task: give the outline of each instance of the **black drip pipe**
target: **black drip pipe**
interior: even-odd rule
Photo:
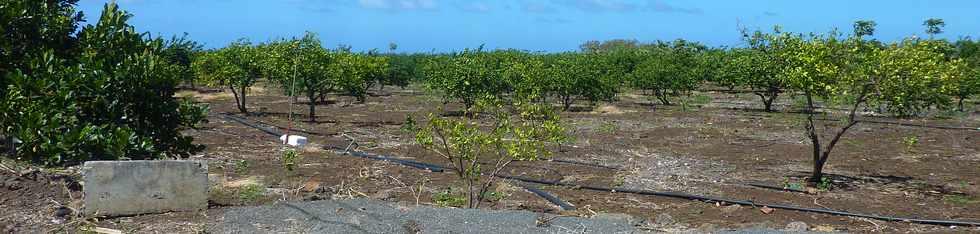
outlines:
[[[759,203],[749,200],[740,200],[689,194],[685,193],[630,189],[621,189],[606,187],[574,184],[557,181],[546,181],[538,179],[506,175],[497,175],[495,177],[531,183],[558,186],[563,186],[598,191],[668,197],[681,199],[701,201],[711,203],[720,202],[757,207],[763,206],[771,208],[815,213],[864,218],[896,222],[906,222],[924,224],[951,226],[980,226],[980,222],[949,220],[940,220],[908,218],[856,213],[826,209],[816,208],[808,208],[782,204],[775,204]],[[435,172],[441,172],[445,171],[446,167],[437,165],[390,157],[380,155],[376,156],[366,153],[354,151],[345,151],[335,148],[331,148],[340,153],[370,159],[388,161],[416,168],[428,170]],[[246,125],[278,136],[278,133],[267,131],[260,127],[237,118],[225,115],[227,117],[238,122]],[[551,203],[552,200],[545,196]],[[555,204],[561,206],[560,202]]]
[[[576,207],[545,191],[539,189],[533,186],[525,185],[519,185],[530,192],[535,194],[560,207],[561,210],[575,210]]]
[[[227,114],[218,114],[222,117],[226,119],[234,121],[242,124],[259,130],[271,135],[278,137],[282,136],[282,135],[279,131],[269,128],[257,125],[246,120],[238,117]]]

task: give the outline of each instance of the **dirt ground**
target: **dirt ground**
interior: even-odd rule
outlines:
[[[868,116],[842,138],[824,170],[830,174],[829,188],[801,187],[811,168],[810,147],[800,124],[804,116],[793,105],[794,97],[782,97],[774,113],[763,112],[755,95],[700,91],[672,106],[657,105],[641,95],[622,95],[614,102],[591,107],[582,103],[562,115],[574,139],[552,157],[598,164],[618,169],[546,161],[518,163],[506,170],[507,174],[587,185],[680,192],[746,200],[904,217],[980,221],[980,117],[975,106],[973,111],[915,120]],[[58,216],[68,208],[77,207],[80,194],[75,169],[30,171],[22,168],[0,169],[0,228],[1,232],[70,231],[96,226],[141,233],[216,232],[224,209],[233,206],[269,204],[279,201],[336,199],[365,197],[409,204],[437,205],[432,195],[459,188],[452,173],[434,173],[390,163],[336,154],[323,147],[346,147],[350,136],[359,144],[357,150],[437,164],[447,164],[415,144],[411,134],[401,129],[406,118],[460,108],[452,104],[444,106],[438,98],[413,89],[373,91],[365,103],[353,103],[349,97],[335,97],[317,106],[317,123],[306,122],[307,105],[303,99],[291,107],[298,121],[292,124],[293,133],[310,137],[311,145],[298,149],[300,157],[295,171],[284,170],[280,156],[285,148],[278,144],[276,137],[222,117],[222,113],[232,115],[269,127],[288,127],[289,99],[271,90],[255,88],[248,100],[250,115],[239,114],[231,97],[223,93],[186,91],[179,94],[210,104],[211,116],[203,129],[186,131],[207,149],[191,158],[208,160],[212,185],[210,209],[200,212],[159,214],[105,219],[82,219]],[[504,181],[495,189],[502,196],[485,206],[494,209],[516,209],[587,217],[600,213],[624,213],[662,224],[656,231],[707,231],[754,227],[782,228],[792,222],[803,221],[814,231],[908,233],[980,232],[979,227],[954,227],[892,222],[781,210],[765,213],[761,208],[620,193],[598,192],[569,187],[545,186],[541,188],[578,207],[575,211],[563,211],[539,197],[518,187],[516,181]],[[788,192],[754,187],[750,183],[801,188],[811,193]],[[834,125],[834,108],[829,108],[820,125]]]

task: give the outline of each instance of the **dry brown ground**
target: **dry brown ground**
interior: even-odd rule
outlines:
[[[618,101],[593,108],[582,106],[562,115],[575,139],[553,157],[624,168],[617,170],[552,162],[518,163],[506,173],[581,184],[683,192],[740,199],[897,216],[938,219],[980,220],[980,131],[935,128],[931,126],[980,127],[977,112],[945,119],[906,120],[881,117],[865,117],[870,120],[902,124],[862,123],[851,130],[836,149],[826,169],[833,179],[832,188],[808,194],[774,191],[745,185],[752,182],[781,186],[803,180],[810,168],[809,144],[798,125],[802,117],[792,106],[791,97],[782,97],[779,113],[762,113],[754,96],[705,92],[686,99],[689,105],[659,106],[638,95],[623,95]],[[208,149],[193,158],[209,160],[213,185],[211,210],[193,213],[175,213],[95,220],[91,223],[60,221],[52,216],[61,204],[71,204],[60,177],[49,173],[30,181],[10,172],[1,172],[0,224],[6,223],[13,231],[50,230],[65,226],[56,222],[102,226],[135,232],[192,232],[219,228],[221,214],[227,206],[267,204],[281,200],[310,200],[364,197],[414,204],[433,204],[432,194],[458,187],[452,174],[428,172],[388,163],[345,156],[321,149],[327,146],[347,146],[341,133],[358,139],[359,150],[439,164],[446,164],[412,143],[412,136],[400,129],[406,117],[460,107],[451,104],[445,107],[434,97],[410,90],[391,89],[369,97],[365,104],[350,104],[345,96],[317,105],[318,123],[305,122],[306,103],[295,104],[292,109],[300,114],[293,126],[299,134],[310,137],[313,146],[300,149],[301,157],[296,171],[283,170],[279,157],[284,148],[277,144],[274,136],[220,117],[221,112],[237,115],[233,100],[218,94],[181,93],[211,103],[211,121],[200,131],[187,131]],[[561,211],[544,200],[506,182],[496,189],[507,196],[486,205],[494,209],[517,209],[587,216],[599,213],[625,213],[650,220],[667,213],[678,222],[661,230],[692,230],[701,231],[758,226],[781,228],[792,221],[804,221],[816,230],[854,232],[976,232],[980,229],[899,223],[779,210],[766,215],[756,207],[739,207],[670,198],[590,191],[573,188],[548,186],[542,188],[579,207],[577,211]],[[257,90],[247,103],[253,114],[243,117],[267,126],[287,127],[288,99],[272,91]],[[902,142],[913,137],[919,141],[913,146]]]

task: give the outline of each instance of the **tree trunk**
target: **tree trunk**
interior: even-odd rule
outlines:
[[[758,93],[754,93],[761,98],[763,102],[764,106],[764,111],[767,112],[773,112],[773,108],[772,107],[775,100],[778,96],[778,92],[768,91],[763,93],[756,92]]]
[[[307,95],[309,99],[308,105],[309,107],[309,119],[311,123],[315,123],[316,121],[316,115],[315,111],[316,103],[315,101],[316,95],[311,92]]]
[[[964,101],[965,97],[964,96],[960,96],[958,102],[958,110],[962,112],[965,110],[964,107]]]
[[[820,183],[822,178],[823,178],[823,174],[822,170],[826,162],[826,160],[818,160],[814,162],[813,166],[813,170],[811,176],[807,181],[808,182],[813,184],[817,184]]]
[[[812,150],[813,167],[812,174],[808,181],[812,183],[818,183],[823,176],[822,170],[824,163],[821,159],[821,149],[820,140],[815,128],[814,119],[814,107],[812,95],[808,93],[805,93],[807,103],[805,107],[805,111],[807,115],[806,129],[807,137],[811,140]]]
[[[807,128],[808,136],[811,140],[813,144],[813,149],[814,169],[811,178],[807,181],[815,184],[820,183],[823,175],[822,170],[825,164],[829,158],[830,154],[843,135],[852,127],[858,123],[856,116],[857,110],[865,100],[868,89],[866,86],[860,93],[857,99],[849,111],[846,125],[841,128],[834,136],[828,144],[826,149],[822,153],[818,135],[815,128],[813,120],[814,113],[813,108],[812,96],[807,93]]]
[[[241,85],[241,104],[239,108],[242,113],[248,113],[246,105],[246,95],[247,97],[246,90],[247,87],[243,85],[242,87]]]
[[[572,103],[571,100],[570,95],[566,95],[562,97],[563,110],[566,111],[568,111],[569,110]]]
[[[768,99],[763,98],[764,100],[764,111],[767,112],[773,112],[772,105],[774,100],[771,98],[767,100]]]
[[[232,92],[234,96],[236,103],[236,107],[243,113],[245,113],[243,106],[243,104],[241,98],[244,94],[239,94],[239,93],[234,86],[234,85],[229,84],[229,88]]]

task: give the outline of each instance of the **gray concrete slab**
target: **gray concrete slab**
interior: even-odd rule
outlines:
[[[291,202],[259,207],[236,207],[225,212],[223,229],[223,233],[584,233],[632,233],[637,231],[627,220],[615,219],[592,219],[573,217],[554,217],[554,215],[540,214],[527,211],[510,211],[444,208],[421,206],[401,206],[397,204],[367,199],[355,199],[308,202]]]
[[[638,228],[639,223],[626,215],[602,215],[591,218],[556,216],[552,214],[535,213],[530,211],[441,208],[424,206],[405,206],[394,203],[365,199],[353,199],[351,200],[329,200],[309,202],[288,202],[271,205],[254,207],[236,207],[228,209],[222,218],[223,222],[219,231],[223,233],[491,233],[495,234],[504,233],[646,233],[650,231]],[[782,231],[763,228],[742,230],[719,230],[711,232],[726,233],[786,233]],[[689,230],[684,233],[700,233],[700,230]]]
[[[83,179],[84,207],[82,212],[89,215],[108,216],[117,216],[169,212],[170,211],[193,211],[207,209],[208,193],[207,162],[203,161],[173,160],[154,160],[152,161],[91,161],[84,164],[82,169]]]

